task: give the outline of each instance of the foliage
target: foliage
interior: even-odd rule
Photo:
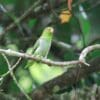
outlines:
[[[42,31],[45,27],[50,26],[54,27],[55,30],[53,40],[56,40],[64,42],[66,44],[70,44],[72,47],[72,49],[66,49],[59,47],[53,43],[49,53],[48,58],[57,61],[66,61],[78,59],[81,50],[86,47],[93,44],[100,43],[100,30],[99,26],[100,22],[100,15],[99,10],[100,12],[100,4],[98,0],[97,1],[93,0],[73,0],[72,9],[72,11],[68,11],[67,4],[66,0],[48,0],[47,4],[44,1],[42,5],[40,5],[36,6],[24,19],[19,22],[15,21],[22,16],[23,16],[23,13],[29,9],[34,3],[38,1],[39,0],[27,0],[23,2],[23,0],[0,0],[0,48],[7,49],[11,49],[16,51],[27,52],[34,44],[41,34]],[[48,65],[44,64],[40,66],[36,65],[36,68],[33,69],[33,76],[31,76],[28,70],[24,68],[27,62],[27,60],[26,59],[22,59],[19,65],[14,71],[16,77],[20,85],[25,91],[26,93],[30,93],[42,84],[49,80],[50,80],[68,70],[69,69],[63,68],[58,68],[57,66],[49,67]],[[85,94],[87,93],[86,89],[89,90],[94,87],[94,85],[98,86],[95,88],[100,88],[100,80],[99,75],[100,73],[96,73],[89,76],[85,79],[80,80],[77,84],[75,88],[77,88],[77,95],[84,100],[90,100],[89,95],[92,99],[91,94],[96,95],[96,93]],[[20,93],[19,89],[16,85],[12,80],[12,79],[9,75],[4,78],[5,79],[0,79],[0,87],[4,92],[6,94],[16,95]],[[0,76],[8,71],[7,64],[5,60],[1,54],[0,57]],[[74,92],[74,86],[68,86],[62,93],[62,91],[58,93],[58,97],[65,93],[66,93],[66,99],[70,94],[70,97],[68,97],[72,100],[71,96],[75,94],[71,93]],[[88,61],[99,56],[100,56],[100,50],[95,50],[95,51],[88,54],[87,61]],[[15,23],[15,27],[11,29],[3,34],[1,34],[11,23]],[[9,56],[8,58],[12,66],[16,61],[18,59],[15,57],[11,57]],[[67,12],[70,12],[69,17]],[[66,23],[66,18],[68,18],[67,22]],[[62,24],[62,20],[65,20],[63,22]],[[85,95],[87,96],[82,96]]]

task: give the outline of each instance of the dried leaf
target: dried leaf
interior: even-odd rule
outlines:
[[[70,11],[68,10],[64,11],[62,11],[59,16],[60,20],[62,24],[65,23],[69,22],[72,15]]]

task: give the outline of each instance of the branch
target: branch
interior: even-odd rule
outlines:
[[[39,0],[37,1],[30,6],[32,7],[29,7],[29,9],[25,11],[22,15],[21,17],[20,15],[20,17],[16,19],[16,21],[11,23],[8,27],[6,27],[2,33],[0,33],[1,34],[3,35],[5,33],[16,26],[16,24],[17,23],[19,23],[28,16],[31,12],[33,10],[38,6],[41,5],[42,1],[43,0]],[[15,23],[15,22],[16,22],[16,23]]]
[[[79,61],[89,66],[90,65],[86,63],[85,58],[89,52],[90,52],[96,49],[100,49],[100,44],[94,44],[96,45],[89,46],[82,51],[79,58]]]
[[[68,86],[70,86],[74,84],[76,84],[76,82],[77,82],[82,78],[83,78],[94,72],[96,72],[100,71],[100,57],[98,58],[97,58],[91,61],[90,63],[90,67],[87,67],[84,65],[83,64],[81,68],[80,65],[77,65],[77,66],[73,68],[68,70],[68,71],[57,77],[45,83],[37,89],[36,90],[32,92],[31,97],[32,95],[32,99],[37,100],[44,100],[48,98],[50,96],[56,92],[60,91],[61,90],[62,90]],[[54,91],[55,88],[57,88],[57,91]]]
[[[70,49],[74,50],[73,49],[72,45],[65,43],[61,41],[55,40],[53,40],[53,43],[58,46],[58,47],[63,48],[66,50],[72,50]]]
[[[64,61],[62,62],[58,61],[54,61],[47,59],[42,58],[42,59],[38,57],[37,57],[24,53],[17,52],[9,49],[8,50],[0,49],[0,53],[2,53],[6,54],[10,56],[14,56],[19,57],[26,59],[35,60],[35,61],[44,63],[50,66],[52,65],[53,66],[61,66],[59,67],[63,66],[72,67],[74,66],[72,65],[83,64],[84,64],[89,66],[90,65],[85,62],[85,58],[90,51],[91,53],[91,51],[96,49],[100,49],[100,44],[96,44],[96,45],[89,46],[83,50],[81,54],[80,55],[79,60],[69,61]],[[71,64],[72,66],[70,66]]]
[[[9,69],[11,70],[9,70],[5,73],[1,75],[0,76],[1,79],[5,78],[9,73],[10,75],[10,72],[14,70],[17,66],[13,66]],[[21,58],[20,58],[17,63],[18,63],[18,65],[21,60]]]
[[[3,56],[8,66],[9,72],[10,70],[10,75],[11,75],[14,81],[18,87],[25,96],[27,99],[28,100],[32,100],[27,94],[26,92],[25,94],[25,92],[21,86],[19,84],[13,72],[13,70],[11,70],[11,66],[9,62],[7,57],[3,54]],[[20,59],[12,66],[14,67],[18,65],[20,61]]]
[[[60,48],[61,49],[63,49],[69,51],[74,51],[72,52],[77,51],[79,51],[79,49],[75,46],[64,42],[53,39],[53,43],[55,47],[56,46]]]
[[[61,62],[53,61],[46,59],[43,58],[43,59],[37,57],[24,53],[22,53],[11,50],[7,49],[9,50],[0,49],[0,53],[2,53],[12,56],[21,57],[25,59],[35,60],[36,61],[44,63],[49,65],[60,66],[68,66],[73,65],[74,67],[75,68],[71,69],[67,72],[66,72],[60,76],[59,76],[56,78],[50,81],[45,83],[42,87],[36,90],[36,92],[32,93],[35,95],[33,96],[38,98],[39,96],[43,96],[43,99],[45,95],[49,95],[52,94],[55,87],[56,85],[58,89],[63,89],[65,86],[73,84],[77,81],[83,77],[84,77],[93,72],[98,71],[100,70],[100,66],[99,61],[100,63],[100,58],[97,58],[99,59],[95,62],[90,63],[90,67],[86,67],[87,63],[85,62],[85,58],[87,55],[87,54],[96,49],[100,49],[100,44],[96,44],[96,45],[89,46],[84,49],[80,55],[79,60],[74,61],[70,61],[66,62],[68,61]],[[80,63],[82,67],[80,69],[80,73],[77,72],[78,68],[79,70],[80,65]],[[78,76],[77,78],[77,74],[79,74]]]
[[[56,61],[50,61],[52,60],[42,58],[42,59],[38,57],[37,57],[24,53],[17,52],[9,49],[7,50],[0,49],[0,53],[2,53],[6,54],[10,56],[14,56],[19,57],[26,59],[35,60],[35,61],[44,63],[50,66],[52,65],[53,66],[67,66],[77,64],[80,62],[76,60],[74,61],[66,61],[62,62]]]
[[[35,13],[37,13],[41,11],[41,8],[40,7],[43,2],[43,0],[38,0],[29,7],[28,10],[25,11],[19,18],[17,18],[15,22],[13,22],[5,28],[4,31],[0,33],[2,35],[5,34],[8,31],[14,28],[14,27],[16,27],[16,23],[19,23],[27,17],[35,8],[40,8],[38,12],[34,11]],[[82,3],[88,0],[82,0],[82,1],[80,1],[72,5],[72,7],[74,7],[80,4],[80,3]],[[63,3],[65,4],[66,0],[63,1],[63,0],[61,2],[59,5],[61,5]],[[17,22],[15,23],[15,22]],[[50,9],[49,10],[50,10]]]

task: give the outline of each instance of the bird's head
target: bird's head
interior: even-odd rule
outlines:
[[[48,38],[53,36],[54,30],[54,28],[52,27],[47,27],[43,30],[43,34],[42,37],[48,37]]]
[[[44,30],[45,33],[49,33],[47,32],[52,33],[54,32],[54,31],[53,27],[46,27]]]
[[[53,27],[48,27],[44,30],[46,30],[51,33],[55,32],[54,31]]]

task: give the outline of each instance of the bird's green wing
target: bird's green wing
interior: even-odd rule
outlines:
[[[29,50],[28,54],[30,54],[34,55],[35,50],[38,48],[39,44],[39,38],[35,43],[33,47],[32,46],[31,50]],[[25,68],[27,68],[32,65],[34,61],[30,60],[29,60],[26,65]]]
[[[32,49],[33,52],[38,48],[39,44],[39,38],[35,43]]]
[[[28,54],[32,54],[32,56],[37,48],[38,48],[39,44],[39,38],[35,43],[33,47],[29,48],[27,51]]]

